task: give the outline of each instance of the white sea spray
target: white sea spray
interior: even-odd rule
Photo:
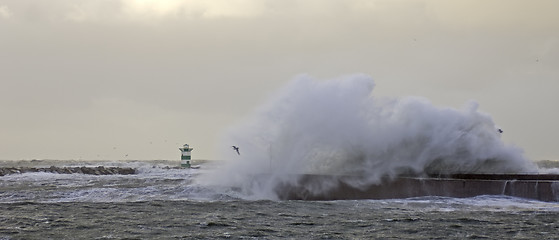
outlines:
[[[357,187],[378,183],[383,179],[405,174],[420,175],[438,173],[522,173],[538,171],[535,164],[523,156],[523,150],[515,146],[505,144],[501,139],[499,130],[490,115],[478,111],[478,102],[468,101],[462,109],[436,106],[423,97],[382,98],[373,96],[374,81],[367,75],[353,75],[323,81],[307,76],[299,76],[282,89],[241,124],[230,129],[224,136],[221,152],[224,159],[228,159],[227,164],[203,180],[208,182],[237,186],[258,198],[274,198],[274,187],[281,183],[297,183],[296,174],[317,174],[360,175],[362,179],[349,183]],[[319,186],[311,186],[309,191],[318,192],[334,187],[336,183],[323,183]],[[232,144],[240,147],[240,155],[231,149]]]

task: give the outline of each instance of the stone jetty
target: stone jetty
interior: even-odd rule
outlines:
[[[18,174],[30,172],[41,172],[63,174],[78,174],[101,175],[128,175],[135,174],[136,170],[132,168],[112,167],[96,166],[98,167],[84,167],[86,166],[78,167],[60,167],[52,166],[50,167],[41,168],[37,167],[0,167],[0,176],[12,174]]]

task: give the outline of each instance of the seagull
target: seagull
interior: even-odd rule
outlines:
[[[234,146],[231,147],[236,151],[238,155],[240,155],[239,148],[240,147]]]

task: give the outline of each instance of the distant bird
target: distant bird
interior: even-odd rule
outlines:
[[[231,147],[236,151],[238,155],[240,155],[239,148],[240,147],[234,146]]]
[[[503,133],[503,130],[499,128],[498,131],[499,133]]]

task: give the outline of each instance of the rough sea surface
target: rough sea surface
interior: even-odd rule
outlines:
[[[36,173],[13,174],[0,177],[0,239],[214,239],[218,238],[241,239],[451,239],[559,239],[559,202],[543,202],[503,196],[480,196],[473,198],[454,198],[428,197],[405,199],[330,201],[286,201],[252,200],[229,188],[200,186],[192,180],[212,166],[205,164],[199,169],[172,169],[179,161],[133,161],[97,162],[75,161],[1,161],[2,166],[29,166],[33,167],[66,166],[85,166],[132,167],[139,170],[136,175],[103,175]]]

